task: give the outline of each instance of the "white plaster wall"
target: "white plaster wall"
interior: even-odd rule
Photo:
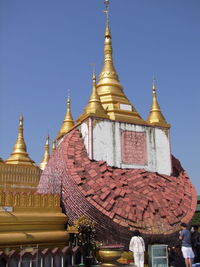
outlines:
[[[107,162],[110,166],[118,166],[119,162],[116,161],[116,151],[118,144],[116,144],[116,139],[114,134],[115,130],[115,125],[104,120],[104,121],[99,122],[95,123],[93,130],[93,158],[96,160],[103,160]]]
[[[85,122],[84,122],[80,125],[80,129],[84,143],[84,144],[86,148],[87,152],[89,152],[89,133],[88,124],[86,120]]]
[[[155,136],[155,128],[151,127],[144,127],[145,132],[146,130],[147,136],[146,134],[147,142],[147,151],[148,163],[145,169],[150,171],[155,172],[157,171],[156,164],[156,153]]]
[[[143,168],[149,171],[154,172],[158,172],[163,174],[170,175],[171,173],[171,167],[170,144],[169,139],[164,130],[159,128],[154,127],[137,125],[125,123],[116,122],[107,120],[99,120],[93,119],[93,159],[98,161],[102,160],[106,161],[108,165],[120,168]],[[121,131],[123,130],[141,132],[146,132],[147,158],[147,165],[126,164],[122,163],[121,156]],[[89,148],[88,141],[89,143],[88,126],[87,121],[82,124],[80,128],[84,141],[85,147],[89,153]]]
[[[155,137],[156,155],[156,171],[159,173],[170,175],[172,170],[171,162],[171,158],[170,145],[169,138],[166,133],[163,129],[155,128]]]

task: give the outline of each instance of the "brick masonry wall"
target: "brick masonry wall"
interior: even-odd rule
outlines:
[[[63,207],[71,222],[81,215],[86,215],[96,222],[99,237],[106,242],[119,242],[123,243],[128,242],[132,230],[137,229],[147,235],[167,235],[172,234],[180,229],[180,222],[184,222],[188,223],[191,219],[196,209],[196,192],[187,175],[177,160],[173,159],[174,165],[174,176],[161,175],[157,173],[148,172],[143,169],[125,169],[113,168],[109,166],[103,161],[92,161],[88,158],[83,141],[78,130],[72,130],[63,140],[51,158],[41,177],[38,192],[49,193],[60,193]]]

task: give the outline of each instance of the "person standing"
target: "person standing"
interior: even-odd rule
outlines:
[[[181,223],[181,226],[182,230],[180,232],[179,239],[182,240],[182,244],[181,248],[183,256],[185,260],[185,263],[186,267],[192,267],[192,263],[194,256],[193,249],[192,251],[191,237],[191,233],[187,228],[187,224],[183,223]]]
[[[199,227],[195,225],[194,227],[193,225],[193,231],[191,235],[192,247],[193,251],[195,255],[194,263],[195,261],[195,263],[199,263],[200,261],[200,232],[198,232],[198,229]]]
[[[145,245],[144,240],[141,236],[140,232],[137,230],[135,230],[129,244],[129,250],[133,252],[134,260],[135,265],[138,267],[144,267],[144,259]]]

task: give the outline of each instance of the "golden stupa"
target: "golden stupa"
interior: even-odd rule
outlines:
[[[78,119],[77,118],[77,122],[78,124],[81,120],[82,121],[88,117],[93,117],[100,118],[109,119],[109,117],[106,112],[101,103],[100,98],[97,92],[96,85],[96,76],[94,72],[92,79],[93,81],[93,86],[91,95],[89,99],[88,104],[84,110],[83,115],[82,113]]]
[[[12,153],[9,158],[4,162],[7,164],[14,164],[30,166],[35,166],[35,162],[30,158],[27,152],[26,146],[23,135],[23,117],[21,114],[19,120],[18,136]]]
[[[105,0],[106,6],[105,14],[107,15],[106,26],[104,44],[104,64],[101,72],[99,76],[99,80],[97,86],[97,92],[100,97],[101,102],[107,114],[111,120],[119,121],[124,122],[133,123],[146,125],[147,124],[141,117],[125,95],[122,85],[121,85],[116,71],[113,63],[112,48],[112,41],[111,32],[109,27],[108,16],[108,11],[109,2]]]
[[[149,116],[147,120],[147,122],[151,125],[159,126],[167,128],[170,128],[170,124],[167,123],[162,113],[159,105],[157,99],[156,93],[156,89],[155,80],[153,80],[152,93],[153,95],[152,104]]]
[[[18,135],[12,154],[4,163],[3,159],[0,163],[0,248],[8,251],[12,249],[19,249],[20,246],[33,246],[37,244],[40,247],[48,247],[65,246],[68,241],[68,234],[65,229],[65,225],[67,221],[66,215],[62,213],[60,206],[60,196],[56,194],[41,194],[36,192],[41,174],[41,170],[27,154],[26,146],[23,135],[23,117],[20,115]],[[42,167],[44,167],[49,157],[48,149],[49,138],[46,139],[45,152]]]
[[[56,140],[53,140],[52,145],[52,156],[53,154],[56,150]]]
[[[26,146],[23,134],[23,118],[21,114],[19,120],[18,134],[16,142],[14,146],[13,151],[8,159],[0,162],[0,190],[13,190],[21,192],[30,191],[36,191],[39,181],[41,173],[41,170],[29,156],[27,152]]]
[[[74,122],[71,112],[71,108],[70,97],[68,94],[67,107],[67,111],[61,127],[58,134],[56,139],[58,140],[59,139],[66,134],[69,130],[73,128],[74,124]]]
[[[44,170],[50,158],[50,151],[49,138],[49,134],[46,138],[46,141],[44,149],[44,155],[42,160],[39,166],[41,170]]]

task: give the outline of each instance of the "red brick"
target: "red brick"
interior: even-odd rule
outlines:
[[[89,175],[93,178],[94,177],[98,174],[97,173],[96,171],[92,169],[93,170],[88,170]]]
[[[116,188],[116,184],[114,183],[110,183],[109,186],[111,189],[115,189]]]
[[[110,193],[110,191],[106,191],[108,192],[103,193],[100,197],[101,200],[105,200],[107,198]]]
[[[108,223],[111,229],[116,224],[125,226],[127,220],[129,225],[134,228],[141,227],[142,231],[149,233],[153,232],[162,233],[166,227],[168,233],[173,232],[176,228],[173,224],[178,224],[183,220],[189,222],[196,208],[196,193],[188,178],[187,174],[181,169],[178,177],[162,175],[148,172],[143,169],[128,169],[124,170],[111,167],[107,165],[105,161],[98,162],[89,160],[82,140],[78,131],[72,130],[64,139],[50,160],[47,167],[44,171],[41,178],[40,183],[41,188],[46,188],[47,191],[52,192],[52,187],[48,182],[48,172],[57,172],[57,168],[61,171],[56,178],[58,182],[63,181],[63,204],[67,210],[70,221],[84,214],[92,217],[106,229]],[[163,228],[159,227],[155,228],[155,221],[162,224]],[[119,229],[119,235],[123,236],[123,232]],[[116,219],[114,223],[113,218]],[[82,194],[85,194],[85,198]]]
[[[100,161],[98,162],[99,166],[101,166],[107,163],[105,162],[107,161]]]

